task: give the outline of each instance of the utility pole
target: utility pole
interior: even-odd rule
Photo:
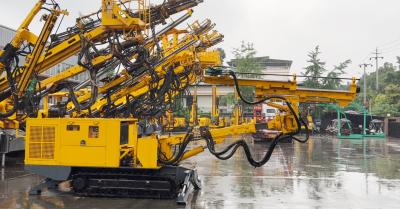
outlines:
[[[364,73],[363,84],[364,88],[363,86],[363,103],[366,108],[367,102],[367,77],[366,68],[370,66],[372,67],[374,65],[365,63],[364,64],[360,64],[359,67],[364,69]]]
[[[373,53],[375,56],[370,58],[370,60],[375,59],[376,63],[375,67],[376,65],[376,90],[379,91],[379,59],[383,59],[385,57],[381,57],[378,55],[382,54],[378,52],[378,48],[375,49],[377,50]]]

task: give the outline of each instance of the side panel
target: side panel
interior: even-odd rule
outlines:
[[[51,165],[62,166],[85,167],[119,167],[120,163],[120,127],[121,121],[114,119],[83,119],[64,118],[60,119],[27,119],[26,155],[25,160],[26,165]]]
[[[91,167],[95,166],[98,167],[107,167],[106,162],[106,152],[105,147],[92,147],[70,146],[63,146],[62,148],[60,165],[67,166],[87,166]]]
[[[142,166],[142,168],[150,169],[154,169],[158,168],[157,161],[158,163],[158,143],[157,139],[153,136],[154,137],[150,137],[139,139],[138,142],[137,156]]]
[[[108,127],[106,121],[96,120],[87,120],[83,121],[79,120],[68,120],[60,126],[62,135],[60,151],[61,154],[60,159],[60,164],[64,166],[87,166],[91,167],[94,166],[107,167],[106,154],[107,129],[112,127]]]
[[[71,122],[73,121],[67,123],[63,123],[61,127],[62,139],[62,146],[76,146],[97,147],[104,147],[106,144],[107,131],[107,127],[106,122],[85,122]]]
[[[41,122],[38,120],[28,120],[27,123],[26,141],[25,146],[25,164],[36,164],[53,165],[57,163],[59,155],[58,151],[59,143],[59,125],[53,120]]]
[[[121,126],[120,128],[121,123],[119,121],[109,120],[105,123],[107,127],[106,140],[106,154],[104,155],[106,158],[106,167],[119,167],[120,165],[120,132]]]

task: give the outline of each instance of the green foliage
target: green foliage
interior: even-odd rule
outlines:
[[[176,117],[185,117],[187,119],[189,118],[190,112],[188,108],[184,106],[183,99],[183,95],[181,95],[175,99],[171,107],[174,115]]]
[[[321,52],[319,46],[316,46],[314,50],[308,53],[308,58],[307,63],[308,61],[309,65],[303,69],[306,71],[301,74],[308,77],[304,79],[304,85],[309,88],[324,89],[341,89],[347,86],[342,84],[342,80],[333,78],[340,78],[345,72],[351,62],[349,59],[343,62],[338,65],[335,65],[331,71],[327,72],[325,65],[327,64],[320,59]],[[315,118],[316,117],[320,117],[320,113],[323,112],[324,108],[316,106],[310,105],[304,105],[304,108],[312,111]],[[325,77],[327,78],[320,78]]]
[[[309,66],[305,67],[305,72],[302,73],[303,76],[309,76],[305,79],[304,84],[305,86],[311,88],[337,89],[343,88],[343,86],[340,79],[333,79],[336,78],[340,78],[345,72],[345,71],[352,62],[350,59],[343,62],[338,65],[335,65],[333,69],[326,74],[327,70],[325,67],[326,63],[322,61],[319,57],[321,53],[319,46],[316,46],[314,50],[308,53],[309,61],[308,59]],[[325,77],[327,78],[320,78]]]
[[[256,53],[257,53],[252,43],[245,43],[243,40],[240,47],[233,50],[233,54],[235,58],[235,62],[234,65],[236,68],[236,72],[241,73],[249,73],[258,74],[262,73],[262,68],[260,64],[255,57]],[[241,87],[240,90],[242,95],[246,100],[251,101],[254,99],[255,95],[255,88],[253,87]],[[253,75],[240,75],[237,77],[244,78],[250,78],[254,79],[259,78],[259,76]],[[252,112],[252,107],[248,105],[242,104],[244,110],[250,111],[251,110]]]
[[[323,81],[319,78],[317,77],[322,77],[322,75],[326,72],[325,65],[326,63],[321,61],[319,57],[321,53],[319,47],[320,46],[316,46],[314,50],[308,53],[309,60],[306,61],[309,63],[309,66],[305,67],[305,72],[301,74],[305,76],[311,76],[307,78],[306,78],[304,82],[304,86],[311,88],[322,88],[323,86]]]
[[[345,61],[336,66],[334,66],[334,69],[327,74],[327,78],[323,79],[323,87],[327,89],[336,89],[340,88],[341,84],[341,81],[338,79],[331,79],[334,78],[340,78],[344,73],[345,75],[345,70],[352,61],[348,59],[348,60]]]
[[[400,99],[400,85],[398,84],[389,84],[385,88],[384,93],[380,93],[374,98],[371,99],[373,100],[372,111],[373,113],[379,115],[386,116],[389,114],[392,116],[400,116],[399,112],[400,110],[400,103],[398,102]]]
[[[366,82],[367,80],[367,94],[368,99],[370,99],[374,98],[377,94],[378,93],[384,93],[385,91],[385,86],[388,84],[394,83],[398,82],[400,78],[400,74],[396,71],[396,67],[391,63],[384,63],[384,65],[383,66],[379,68],[379,79],[380,87],[378,91],[376,91],[376,72],[373,72],[367,75]],[[364,85],[364,77],[360,82],[360,86],[363,87]]]
[[[232,107],[235,103],[235,98],[233,93],[230,93],[225,96],[220,96],[219,99],[219,105],[222,106]]]
[[[371,106],[372,114],[382,116],[386,116],[389,114],[392,116],[400,116],[400,83],[399,85],[400,77],[400,73],[392,63],[384,63],[384,65],[379,68],[379,88],[380,89],[376,90],[376,72],[373,72],[367,75],[366,79],[367,83],[367,99]],[[356,101],[362,104],[362,99],[363,95],[361,92],[358,96]],[[364,79],[362,79],[359,84],[359,86],[364,87]]]
[[[392,114],[393,116],[395,112],[392,106],[389,102],[389,99],[386,95],[380,94],[374,98],[374,104],[372,110],[374,114],[383,115]]]
[[[222,62],[223,63],[226,58],[226,54],[225,50],[221,48],[217,48],[217,49],[220,53],[220,57]]]
[[[245,43],[244,40],[241,44],[240,48],[237,48],[233,50],[233,54],[235,58],[235,62],[234,64],[238,73],[260,73],[262,72],[262,68],[255,58],[256,53],[257,53],[252,43]],[[257,76],[251,75],[241,75],[238,77],[247,78],[257,78]]]

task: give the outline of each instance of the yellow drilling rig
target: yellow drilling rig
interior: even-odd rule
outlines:
[[[296,80],[286,83],[275,83],[271,81],[238,80],[233,72],[215,71],[206,75],[207,69],[215,68],[222,65],[219,52],[210,48],[223,41],[224,36],[214,30],[215,25],[210,20],[194,21],[182,30],[177,27],[192,16],[192,8],[203,2],[199,0],[167,0],[159,5],[152,6],[146,0],[101,0],[102,9],[77,19],[76,25],[61,33],[52,33],[59,16],[69,14],[54,1],[40,0],[20,27],[14,39],[0,53],[0,129],[15,131],[11,133],[1,133],[9,142],[21,136],[25,143],[25,170],[45,177],[45,181],[30,190],[30,194],[39,194],[45,189],[56,189],[61,182],[69,182],[74,193],[80,196],[162,198],[177,198],[177,203],[185,203],[193,190],[201,187],[196,170],[182,167],[180,163],[207,150],[215,157],[222,160],[229,160],[239,148],[243,149],[247,159],[252,166],[259,167],[267,163],[278,143],[288,138],[293,138],[302,143],[308,141],[296,137],[304,123],[300,118],[297,106],[304,98],[322,98],[318,102],[337,102],[345,106],[356,97],[357,89],[354,82],[349,91],[327,91],[297,88]],[[169,135],[160,131],[160,120],[170,108],[176,97],[201,82],[215,84],[234,85],[239,98],[250,104],[264,102],[270,99],[285,100],[286,106],[279,107],[284,113],[268,124],[244,123],[236,122],[231,126],[225,127],[217,125],[218,109],[213,107],[213,124],[199,125],[196,121],[192,121],[185,134]],[[264,129],[278,132],[262,159],[258,161],[253,158],[250,148],[245,140],[238,140],[219,151],[217,145],[222,144],[229,135],[251,134]],[[39,75],[57,64],[74,55],[78,58],[77,64],[48,78],[40,79]],[[41,9],[47,13],[41,18],[45,22],[39,37],[29,32],[29,25]],[[254,102],[245,101],[240,91],[240,85],[256,86],[260,101]],[[72,77],[86,72],[90,78],[78,84],[68,81]],[[48,105],[49,98],[63,98],[55,105]],[[191,145],[200,140],[206,145]],[[22,66],[19,61],[22,56],[25,60]]]

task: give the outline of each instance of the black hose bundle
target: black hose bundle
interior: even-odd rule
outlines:
[[[81,112],[79,111],[90,109],[91,106],[96,102],[98,94],[98,88],[96,82],[97,71],[91,70],[89,73],[91,80],[91,97],[89,101],[83,104],[79,102],[77,97],[75,94],[75,89],[70,85],[67,86],[69,91],[69,98],[73,103],[78,112]]]
[[[0,111],[0,118],[7,118],[13,115],[17,111],[19,102],[19,98],[16,92],[16,86],[12,74],[11,70],[9,66],[7,66],[5,67],[7,79],[9,82],[10,93],[11,93],[13,101],[13,105],[12,109],[4,113],[1,113]]]
[[[309,130],[308,126],[304,120],[296,114],[290,102],[288,102],[286,98],[281,96],[274,96],[266,97],[256,102],[250,102],[248,101],[242,96],[240,88],[236,74],[234,71],[229,71],[229,73],[233,78],[235,83],[235,87],[238,94],[238,95],[243,102],[249,105],[256,105],[264,103],[266,101],[273,99],[279,99],[285,102],[295,119],[298,129],[295,133],[289,134],[291,135],[290,137],[297,141],[301,143],[305,143],[308,141],[309,135]],[[294,135],[296,135],[300,133],[302,123],[305,127],[306,131],[306,140],[301,140],[295,137]]]
[[[245,103],[250,105],[254,105],[263,103],[268,100],[273,99],[279,99],[284,101],[289,108],[295,119],[297,126],[297,130],[293,133],[291,133],[286,135],[280,134],[273,140],[263,158],[258,161],[254,158],[252,154],[249,146],[245,140],[240,140],[233,143],[229,145],[221,151],[216,151],[215,146],[215,142],[209,129],[210,128],[202,127],[201,126],[200,131],[202,139],[206,141],[207,147],[211,154],[221,160],[227,160],[234,156],[234,155],[239,148],[242,147],[245,153],[247,159],[250,164],[255,167],[260,167],[266,164],[270,159],[272,155],[274,150],[280,141],[287,139],[293,139],[301,143],[306,143],[309,138],[308,127],[304,120],[299,118],[292,106],[287,100],[287,99],[281,96],[273,96],[267,97],[255,102],[248,101],[242,96],[236,75],[233,71],[228,72],[233,78],[235,83],[235,87],[241,100]],[[187,146],[193,138],[193,134],[190,129],[184,139],[177,152],[174,152],[174,156],[170,159],[166,159],[165,154],[161,153],[159,156],[159,163],[166,165],[172,165],[176,164],[181,160],[185,153],[185,150]],[[306,129],[306,136],[305,140],[301,140],[295,137],[298,133],[299,135],[302,123]]]
[[[151,79],[149,83],[149,89],[145,94],[138,97],[128,96],[126,104],[120,107],[111,110],[115,113],[116,109],[124,115],[131,115],[136,118],[142,119],[143,118],[155,117],[163,114],[168,108],[171,104],[172,99],[171,98],[183,91],[187,90],[189,86],[189,79],[190,69],[188,68],[183,72],[176,74],[174,71],[174,67],[170,67],[166,72],[164,76],[160,76],[154,69],[149,69],[149,75],[151,75]],[[181,82],[186,78],[186,83]]]
[[[96,101],[98,96],[97,77],[97,72],[98,67],[94,67],[92,64],[92,60],[93,56],[90,52],[90,49],[94,49],[93,50],[95,54],[99,54],[99,52],[94,44],[88,40],[81,34],[80,33],[81,41],[81,50],[78,55],[78,64],[89,71],[90,81],[91,93],[91,97],[89,101],[83,104],[81,104],[75,94],[75,89],[70,85],[68,85],[69,94],[69,98],[73,103],[78,112],[89,109]],[[83,62],[83,59],[85,59],[85,62]]]
[[[189,129],[186,134],[184,138],[182,143],[175,146],[179,146],[178,150],[175,149],[173,155],[174,156],[170,159],[167,159],[167,155],[166,157],[165,153],[162,153],[160,148],[158,149],[159,151],[159,155],[158,159],[159,163],[163,164],[164,165],[175,165],[181,161],[185,153],[185,151],[190,142],[193,141],[194,137],[192,131],[192,129]]]
[[[4,49],[4,53],[3,54],[0,58],[0,62],[4,67],[5,72],[6,70],[6,75],[8,83],[9,89],[8,91],[2,92],[0,94],[1,102],[5,100],[11,96],[13,100],[13,108],[10,110],[6,112],[2,113],[0,111],[0,118],[7,118],[11,116],[17,111],[19,98],[17,94],[16,93],[17,88],[16,87],[15,80],[13,74],[15,72],[19,69],[18,62],[19,64],[18,52],[18,48],[13,47],[11,44],[7,44]],[[14,60],[15,64],[14,70],[11,69],[12,63]]]

